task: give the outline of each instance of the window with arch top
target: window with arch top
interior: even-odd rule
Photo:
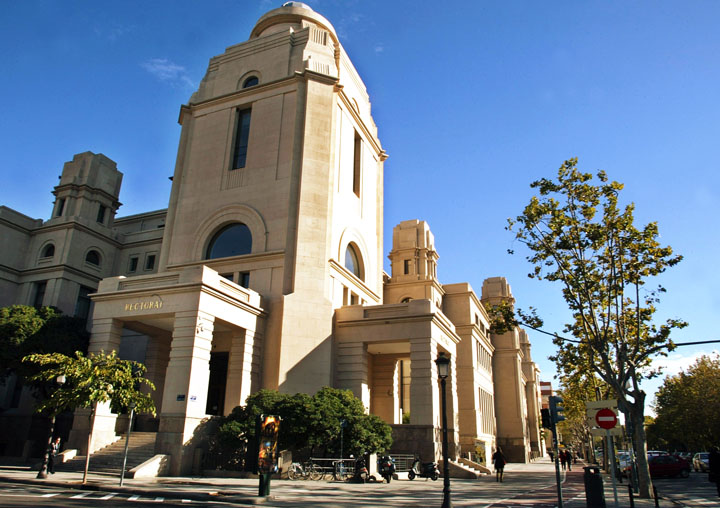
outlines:
[[[219,230],[213,237],[209,243],[206,252],[205,259],[211,259],[243,255],[251,253],[252,249],[252,235],[248,226],[242,223],[235,223],[226,226]]]
[[[53,244],[47,244],[49,245],[45,246],[41,253],[41,257],[44,258],[48,258],[53,257],[55,252],[55,248]]]
[[[97,250],[90,250],[87,254],[85,260],[88,263],[99,267],[101,262],[100,255]]]
[[[259,84],[259,80],[257,76],[249,76],[243,83],[242,87],[243,89],[258,85]]]
[[[348,270],[361,280],[364,280],[364,275],[360,257],[355,246],[352,244],[348,244],[345,253],[345,258],[344,267]]]

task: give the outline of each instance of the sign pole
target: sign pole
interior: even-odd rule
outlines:
[[[614,497],[615,508],[619,508],[618,499],[617,487],[616,474],[616,464],[614,451],[613,442],[610,432],[610,429],[606,429],[606,447],[610,456],[611,460],[611,467],[612,469],[611,474]]]

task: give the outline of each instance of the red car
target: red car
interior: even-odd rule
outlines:
[[[651,477],[670,476],[679,476],[686,479],[689,476],[691,468],[690,464],[682,458],[670,455],[658,455],[648,459]]]

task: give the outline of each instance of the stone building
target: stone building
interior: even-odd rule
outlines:
[[[438,255],[429,225],[420,220],[406,220],[394,228],[389,275],[383,272],[383,163],[386,158],[372,116],[368,93],[328,20],[300,2],[289,2],[259,18],[248,39],[211,59],[203,82],[180,112],[181,134],[168,209],[116,219],[122,175],[113,161],[101,154],[81,153],[65,164],[49,221],[36,220],[0,206],[0,304],[56,305],[67,313],[89,318],[92,334],[90,352],[118,350],[122,356],[144,362],[156,387],[157,419],[145,414],[138,425],[157,432],[156,452],[171,455],[171,474],[191,471],[194,451],[187,444],[198,424],[209,415],[226,414],[260,388],[312,393],[325,385],[351,389],[370,411],[394,426],[394,451],[440,457],[440,398],[435,360],[441,351],[452,359],[448,388],[448,417],[452,456],[486,461],[498,444],[513,461],[527,461],[542,452],[538,427],[539,400],[538,375],[525,331],[519,330],[493,336],[483,302],[514,299],[504,278],[487,279],[479,297],[467,283],[441,284],[437,278]],[[102,406],[95,420],[93,449],[115,441],[117,416]],[[16,389],[9,385],[0,394],[5,416],[27,414]],[[88,418],[75,418],[69,442],[84,452]]]

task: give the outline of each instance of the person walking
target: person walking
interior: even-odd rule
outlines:
[[[61,438],[57,437],[51,442],[49,451],[48,458],[47,472],[50,474],[54,474],[54,464],[56,455],[60,452],[60,446]]]
[[[565,453],[565,455],[567,467],[567,470],[569,471],[573,470],[571,469],[572,463],[572,454],[569,449],[568,451],[566,448]]]
[[[708,478],[710,482],[714,482],[716,486],[719,498],[720,496],[720,452],[717,447],[714,446],[710,448],[709,457],[709,473]]]
[[[492,456],[492,460],[496,471],[496,482],[502,482],[503,480],[504,467],[506,463],[506,460],[504,456],[500,447],[498,446],[495,452]]]
[[[566,453],[563,449],[558,452],[558,458],[560,462],[562,470],[565,471],[566,469],[567,464]]]

